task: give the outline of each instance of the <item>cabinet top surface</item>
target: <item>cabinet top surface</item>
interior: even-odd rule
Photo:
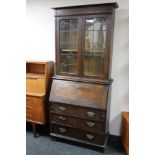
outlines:
[[[47,60],[27,60],[26,63],[30,63],[39,64],[43,64],[48,63],[53,61]]]
[[[129,112],[123,112],[122,114],[123,118],[127,119],[125,120],[129,122]]]
[[[30,96],[41,97],[45,96],[45,93],[38,93],[30,92],[26,92],[26,95]]]
[[[118,4],[116,2],[114,3],[107,3],[95,4],[83,5],[71,6],[59,7],[51,8],[57,10],[62,9],[66,9],[77,8],[81,8],[92,7],[105,6],[113,6],[114,8],[118,8]]]

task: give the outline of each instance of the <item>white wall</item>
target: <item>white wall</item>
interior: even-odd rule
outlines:
[[[128,0],[116,0],[119,6],[119,7],[116,11],[115,21],[114,38],[113,56],[112,63],[112,77],[114,81],[112,85],[111,104],[110,117],[110,134],[116,135],[120,135],[121,113],[123,111],[129,111],[129,78],[128,80],[129,74],[129,34],[128,36],[129,30],[129,13],[128,8],[129,10]],[[32,0],[27,0],[27,35],[26,58],[29,59],[51,60],[55,60],[55,35],[54,18],[52,8],[53,7],[88,4],[93,4],[109,2],[116,2],[112,0],[81,0],[76,1],[72,0]]]

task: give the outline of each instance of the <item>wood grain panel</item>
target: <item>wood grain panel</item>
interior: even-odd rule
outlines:
[[[71,104],[80,105],[88,107],[105,109],[106,108],[106,104],[108,91],[108,86],[95,84],[89,84],[77,82],[69,81],[57,80],[53,80],[52,89],[50,97],[50,101],[57,102],[67,103]]]
[[[103,134],[105,131],[105,125],[104,121],[102,122],[95,121],[91,120],[78,118],[67,116],[57,114],[51,113],[52,121],[53,122],[64,125],[68,125],[73,127],[76,128],[83,129],[89,131],[95,132]]]
[[[91,132],[83,131],[85,130],[80,130],[64,126],[63,126],[52,124],[52,132],[55,133],[62,135],[69,136],[67,137],[72,137],[74,138],[83,140],[87,142],[98,144],[103,145],[104,143],[104,136],[99,134],[95,134]]]
[[[84,118],[93,120],[104,121],[106,116],[106,111],[99,109],[88,108],[77,106],[73,106],[61,103],[53,103],[51,109],[51,111],[56,113],[59,114],[72,116],[80,118]]]

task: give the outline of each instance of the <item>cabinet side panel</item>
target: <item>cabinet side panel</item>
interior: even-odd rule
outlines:
[[[110,115],[110,111],[111,97],[111,86],[110,85],[108,89],[108,93],[107,97],[108,95],[107,100],[107,107],[106,120],[106,134],[109,134],[109,125]]]

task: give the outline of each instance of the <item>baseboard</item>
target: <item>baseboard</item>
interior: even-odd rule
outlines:
[[[111,135],[109,135],[109,141],[120,142],[121,140],[121,136]]]

